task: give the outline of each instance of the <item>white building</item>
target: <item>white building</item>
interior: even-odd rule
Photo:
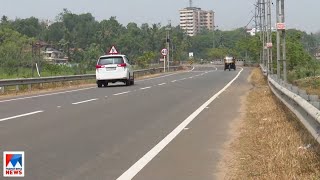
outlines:
[[[211,30],[211,32],[214,28],[214,13],[211,9],[211,11],[205,11],[200,9],[202,8],[192,7],[188,7],[179,11],[180,13],[180,28],[186,31],[187,35],[192,36],[193,36],[200,32],[204,29]]]
[[[59,64],[64,64],[68,63],[68,58],[63,55],[65,54],[60,51],[56,50],[52,48],[47,48],[46,51],[43,52],[43,59],[48,62],[50,63]]]

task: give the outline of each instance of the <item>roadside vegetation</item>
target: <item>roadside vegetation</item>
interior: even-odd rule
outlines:
[[[11,78],[37,77],[36,62],[40,70],[42,76],[78,74],[92,73],[95,69],[96,59],[101,55],[106,53],[112,45],[116,45],[117,49],[121,52],[129,56],[137,69],[142,68],[148,68],[150,64],[155,65],[159,64],[160,57],[160,50],[165,47],[167,41],[166,36],[166,28],[169,26],[164,26],[158,23],[152,24],[145,23],[140,25],[133,22],[123,25],[119,23],[115,17],[110,17],[109,19],[98,21],[89,13],[83,14],[75,14],[65,8],[56,18],[55,22],[47,22],[34,17],[23,19],[16,19],[12,20],[3,15],[0,24],[0,79]],[[212,31],[205,30],[196,36],[192,37],[187,36],[178,26],[171,28],[170,33],[171,57],[173,64],[177,64],[181,62],[189,63],[188,53],[193,51],[194,55],[193,63],[207,62],[214,59],[220,59],[229,54],[233,55],[240,59],[246,58],[257,62],[259,55],[259,48],[261,44],[258,36],[249,36],[246,32],[245,28],[241,28],[230,31],[224,31],[216,30],[213,35]],[[66,65],[55,65],[47,63],[43,60],[41,52],[49,47],[53,48],[64,53],[70,63]]]
[[[255,69],[251,76],[251,81],[253,88],[248,94],[246,102],[246,114],[239,130],[240,134],[234,141],[231,146],[232,159],[228,164],[229,173],[224,179],[241,179],[245,180],[250,179],[280,179],[320,179],[320,146],[299,121],[272,93],[267,84],[266,80],[259,69]]]
[[[90,13],[80,14],[75,14],[64,8],[54,22],[47,22],[34,17],[10,20],[3,14],[0,24],[0,79],[11,78],[37,77],[36,62],[42,76],[83,74],[94,72],[96,60],[99,56],[106,53],[112,45],[115,45],[121,53],[127,54],[131,59],[136,69],[143,68],[148,68],[151,64],[155,65],[159,64],[160,57],[160,51],[165,45],[167,41],[166,36],[166,28],[169,26],[164,26],[158,23],[152,24],[145,23],[140,25],[133,22],[123,25],[119,23],[115,17],[110,17],[109,19],[98,21]],[[241,59],[245,59],[249,62],[259,63],[260,51],[262,46],[259,35],[251,36],[246,32],[246,28],[239,28],[234,30],[228,31],[215,30],[214,32],[204,29],[201,33],[193,37],[188,36],[177,26],[171,28],[170,33],[171,57],[173,64],[188,63],[189,61],[188,53],[193,51],[194,55],[193,63],[207,62],[216,59],[221,59],[227,55],[231,55]],[[313,60],[310,54],[314,54],[320,41],[320,33],[316,34],[309,34],[296,30],[289,30],[287,34],[288,60],[289,79],[292,81],[297,79],[320,74],[317,61]],[[47,48],[53,48],[62,52],[69,61],[68,65],[56,65],[50,64],[44,61],[41,53]],[[276,50],[274,46],[273,52],[274,58],[276,60]]]

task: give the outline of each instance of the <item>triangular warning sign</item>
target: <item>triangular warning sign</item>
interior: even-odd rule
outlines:
[[[109,54],[118,54],[118,52],[116,48],[114,47],[116,46],[112,46],[112,47],[109,52]]]

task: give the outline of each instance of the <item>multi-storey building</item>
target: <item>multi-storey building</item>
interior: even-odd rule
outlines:
[[[200,9],[202,8],[192,7],[188,7],[181,10],[180,11],[180,28],[186,31],[187,35],[192,36],[193,36],[205,29],[210,30],[210,31],[214,30],[214,13],[211,9],[211,11],[205,11]]]

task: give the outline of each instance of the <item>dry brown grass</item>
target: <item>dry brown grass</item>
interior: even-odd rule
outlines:
[[[273,179],[285,180],[290,179],[320,179],[320,147],[311,135],[307,131],[295,116],[283,105],[277,100],[268,87],[265,79],[259,69],[255,69],[252,74],[251,78],[251,82],[254,88],[250,91],[246,101],[246,114],[240,129],[240,136],[231,144],[233,155],[232,161],[228,168],[230,173],[225,179],[264,179],[268,180]],[[311,144],[310,148],[299,148],[307,145]]]

